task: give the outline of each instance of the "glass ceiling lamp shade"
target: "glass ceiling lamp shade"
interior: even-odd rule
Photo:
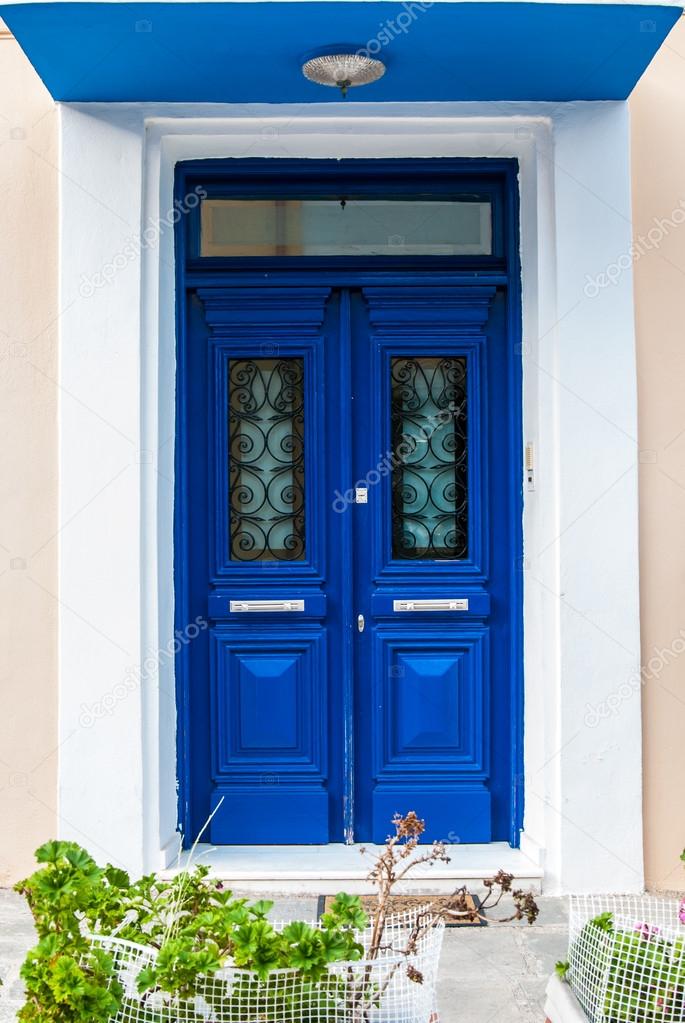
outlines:
[[[377,81],[384,75],[386,68],[382,61],[366,56],[359,49],[356,53],[351,47],[349,52],[321,53],[306,60],[302,67],[302,72],[308,80],[324,86],[337,87],[345,97],[348,89]]]

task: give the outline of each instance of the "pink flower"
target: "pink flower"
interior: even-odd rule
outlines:
[[[639,933],[642,938],[646,940],[649,940],[660,933],[659,927],[650,925],[646,922],[641,924],[635,924],[634,930]]]
[[[680,903],[678,916],[680,924],[685,924],[685,898],[683,898]]]

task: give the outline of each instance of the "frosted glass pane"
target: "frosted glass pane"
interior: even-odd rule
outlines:
[[[201,211],[201,256],[225,257],[252,256],[390,256],[423,255],[435,256],[488,255],[492,253],[492,223],[490,200],[382,200],[350,199],[343,202],[331,199],[299,200],[252,200],[204,199]]]
[[[231,559],[237,561],[300,561],[305,559],[304,412],[304,363],[302,358],[231,360],[229,366],[229,462]]]
[[[392,522],[393,556],[398,559],[460,560],[468,557],[467,401],[467,370],[465,357],[403,357],[391,359],[391,414],[393,449],[397,458],[392,477]]]

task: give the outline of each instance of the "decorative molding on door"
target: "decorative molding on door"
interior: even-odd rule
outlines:
[[[472,287],[464,285],[427,285],[419,287],[408,286],[401,289],[380,287],[364,287],[363,292],[368,305],[371,324],[379,334],[387,331],[398,335],[415,332],[417,325],[427,331],[432,327],[448,326],[458,334],[482,333],[488,320],[490,307],[497,289],[485,285]]]
[[[292,302],[293,288],[263,287],[245,287],[225,285],[218,288],[200,288],[197,293],[205,308],[207,324],[214,335],[220,337],[228,335],[235,337],[236,329],[244,328],[248,332],[259,332],[262,338],[265,327],[284,332],[295,327],[316,330],[323,322],[326,304],[331,292],[331,288],[323,287],[298,288],[298,302]]]

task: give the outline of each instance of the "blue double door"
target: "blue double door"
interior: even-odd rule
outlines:
[[[505,288],[458,284],[394,284],[199,287],[188,293],[188,342],[180,371],[186,452],[185,510],[181,528],[189,583],[186,614],[209,623],[186,649],[189,681],[185,738],[187,820],[195,833],[212,811],[210,841],[220,844],[384,841],[394,813],[415,810],[427,823],[428,837],[457,843],[510,839],[516,810],[512,751],[515,584],[519,499],[512,478],[512,348],[507,337],[507,298]]]

